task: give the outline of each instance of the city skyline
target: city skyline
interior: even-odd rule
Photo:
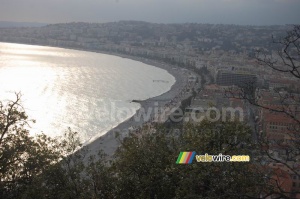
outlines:
[[[84,22],[107,22],[125,20],[131,20],[144,21],[158,23],[200,23],[223,24],[254,25],[271,25],[294,24],[299,23],[300,15],[298,11],[300,7],[300,1],[294,0],[254,0],[250,1],[242,0],[188,0],[184,1],[180,0],[165,0],[161,1],[155,0],[146,0],[142,1],[132,0],[89,0],[82,2],[78,0],[68,0],[60,1],[56,0],[50,1],[45,1],[29,0],[25,1],[17,0],[12,1],[4,0],[0,0],[1,4],[0,11],[0,21],[28,22],[51,23]]]

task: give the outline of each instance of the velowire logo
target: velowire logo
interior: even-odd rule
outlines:
[[[191,164],[196,154],[196,152],[180,152],[180,153],[176,162],[176,164]]]
[[[204,154],[206,155],[196,155],[196,154],[195,150],[194,152],[180,152],[180,153],[177,159],[176,164],[191,164],[195,156],[196,156],[196,161],[199,162],[250,162],[250,156],[248,155],[224,155],[221,153],[217,155],[210,155],[206,153]]]

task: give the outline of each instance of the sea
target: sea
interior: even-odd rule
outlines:
[[[86,144],[103,135],[108,131],[119,124],[128,119],[140,108],[140,104],[132,102],[132,100],[143,100],[160,95],[168,91],[175,82],[175,78],[165,70],[140,62],[121,57],[98,53],[51,47],[6,43],[0,43],[0,100],[4,103],[16,99],[15,93],[21,93],[21,103],[30,119],[35,120],[35,123],[30,123],[30,134],[33,136],[40,133],[44,133],[50,137],[62,136],[69,128],[73,131],[77,131],[82,142]]]

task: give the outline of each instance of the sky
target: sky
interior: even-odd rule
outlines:
[[[300,24],[300,0],[0,0],[0,21],[30,22],[53,23],[78,22],[107,22],[125,20],[133,20],[160,23],[200,23],[223,24],[256,25],[295,24]]]

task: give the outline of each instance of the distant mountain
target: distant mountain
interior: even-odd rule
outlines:
[[[47,25],[46,23],[42,23],[30,22],[16,22],[4,21],[0,21],[0,28],[3,27],[41,27]]]

